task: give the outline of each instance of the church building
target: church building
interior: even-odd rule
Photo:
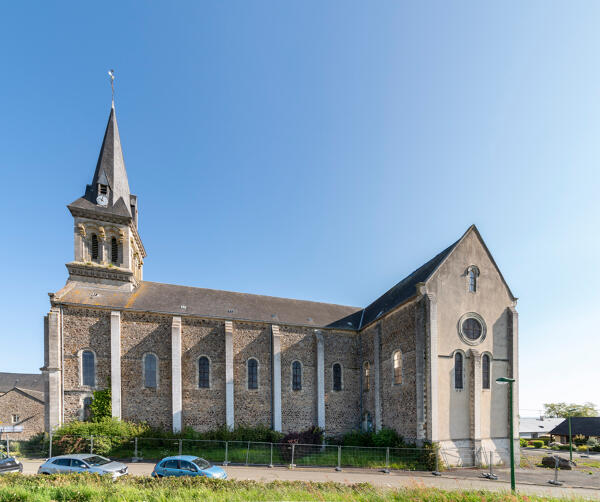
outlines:
[[[506,453],[509,443],[508,388],[495,382],[499,376],[517,378],[518,334],[517,302],[476,227],[472,225],[461,237],[364,308],[144,281],[142,272],[147,253],[138,230],[138,197],[130,192],[113,103],[93,178],[82,196],[67,206],[74,221],[74,258],[66,266],[69,274],[65,287],[50,295],[50,309],[44,320],[45,430],[87,417],[93,391],[111,385],[113,416],[175,431],[190,427],[201,432],[219,427],[262,424],[287,433],[319,425],[328,436],[338,436],[350,430],[392,428],[411,442],[439,442],[443,448],[480,448]],[[515,420],[518,408],[518,380],[513,393]],[[351,286],[360,287],[359,278]]]

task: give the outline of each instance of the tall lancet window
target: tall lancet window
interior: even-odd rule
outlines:
[[[114,236],[111,240],[111,261],[114,265],[118,263],[118,242],[117,240]]]
[[[95,355],[92,351],[88,350],[84,350],[81,355],[82,379],[82,385],[91,387],[95,387],[96,382],[95,367]]]
[[[258,362],[255,358],[250,358],[247,363],[247,385],[248,389],[258,389]]]
[[[91,255],[93,260],[97,260],[99,257],[99,247],[98,238],[96,234],[92,234],[91,239]]]
[[[157,377],[158,363],[156,355],[149,353],[144,355],[144,386],[147,388],[157,388],[158,379]]]
[[[488,354],[484,354],[482,358],[482,389],[490,389],[490,358]]]
[[[292,390],[297,391],[302,390],[302,367],[300,361],[294,361],[292,364]]]
[[[199,388],[210,388],[210,362],[207,356],[201,356],[198,361],[198,384]]]
[[[479,273],[479,269],[475,265],[471,265],[467,270],[468,280],[468,288],[470,293],[476,293],[478,285],[477,284]]]
[[[458,352],[455,355],[454,379],[455,389],[463,389],[463,357],[462,353]]]

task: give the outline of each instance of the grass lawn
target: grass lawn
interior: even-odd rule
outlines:
[[[286,500],[305,501],[321,500],[332,501],[437,501],[479,502],[483,499],[487,502],[506,501],[550,501],[567,500],[532,496],[513,496],[509,494],[485,491],[446,491],[435,489],[406,489],[396,490],[376,488],[369,484],[345,485],[334,483],[288,482],[263,483],[252,481],[229,481],[200,478],[179,478],[155,480],[145,477],[130,477],[113,482],[109,479],[88,475],[26,476],[10,474],[0,477],[0,502],[96,501],[100,502],[161,501],[177,502],[201,500],[206,501],[282,501]]]

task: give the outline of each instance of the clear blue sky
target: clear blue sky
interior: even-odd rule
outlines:
[[[60,290],[68,276],[64,264],[72,259],[73,221],[65,206],[81,195],[91,180],[110,106],[109,68],[116,69],[118,119],[131,188],[139,197],[141,234],[148,252],[144,272],[147,280],[364,306],[476,223],[519,301],[521,401],[522,415],[532,415],[545,401],[600,401],[598,358],[600,292],[598,206],[600,139],[600,4],[593,2],[376,2],[322,1],[120,2],[9,2],[3,4],[0,144],[3,286],[0,291],[0,370],[34,372],[43,364],[42,319],[49,307],[47,292]]]

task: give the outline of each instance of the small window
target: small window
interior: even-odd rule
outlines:
[[[398,385],[402,383],[402,355],[401,351],[396,351],[393,356],[393,380],[395,385]]]
[[[302,388],[302,367],[300,361],[294,361],[292,364],[292,390],[296,391],[300,391]]]
[[[92,398],[90,397],[86,397],[83,399],[82,406],[83,404],[82,417],[83,421],[89,421],[91,418],[91,410]]]
[[[178,469],[178,461],[176,460],[166,460],[162,465],[163,468],[168,469]]]
[[[490,389],[490,358],[488,354],[484,354],[482,358],[482,387],[485,389]]]
[[[91,252],[92,258],[93,260],[97,260],[99,256],[99,253],[98,238],[96,234],[92,234],[91,239]]]
[[[12,423],[15,424],[19,422],[20,420],[20,419],[19,415],[13,414],[11,418],[12,419]]]
[[[153,354],[146,354],[144,357],[144,386],[147,388],[157,388],[157,373],[158,365],[157,356]]]
[[[183,460],[181,460],[181,465],[180,469],[183,470],[188,471],[195,472],[197,471],[193,464],[190,462]]]
[[[119,263],[118,262],[118,242],[117,240],[114,236],[111,240],[111,262],[115,264]]]
[[[479,274],[479,270],[476,266],[472,265],[467,269],[468,281],[469,292],[474,293],[478,292],[477,291],[477,281]]]
[[[455,355],[455,366],[454,371],[455,383],[455,389],[463,389],[463,357],[462,353],[458,352]]]
[[[198,384],[199,388],[210,388],[210,362],[207,356],[201,356],[198,361]]]
[[[252,358],[248,360],[247,367],[247,379],[248,389],[258,389],[258,362],[256,359]]]
[[[364,362],[363,367],[363,389],[366,393],[370,390],[370,367],[369,362]]]
[[[72,467],[81,468],[86,468],[88,467],[85,463],[78,459],[71,459],[71,465]]]
[[[92,387],[94,387],[96,379],[95,376],[95,356],[93,352],[88,350],[82,351],[82,385]]]
[[[341,391],[342,389],[342,369],[341,364],[337,363],[336,362],[333,366],[333,390],[336,391]]]

